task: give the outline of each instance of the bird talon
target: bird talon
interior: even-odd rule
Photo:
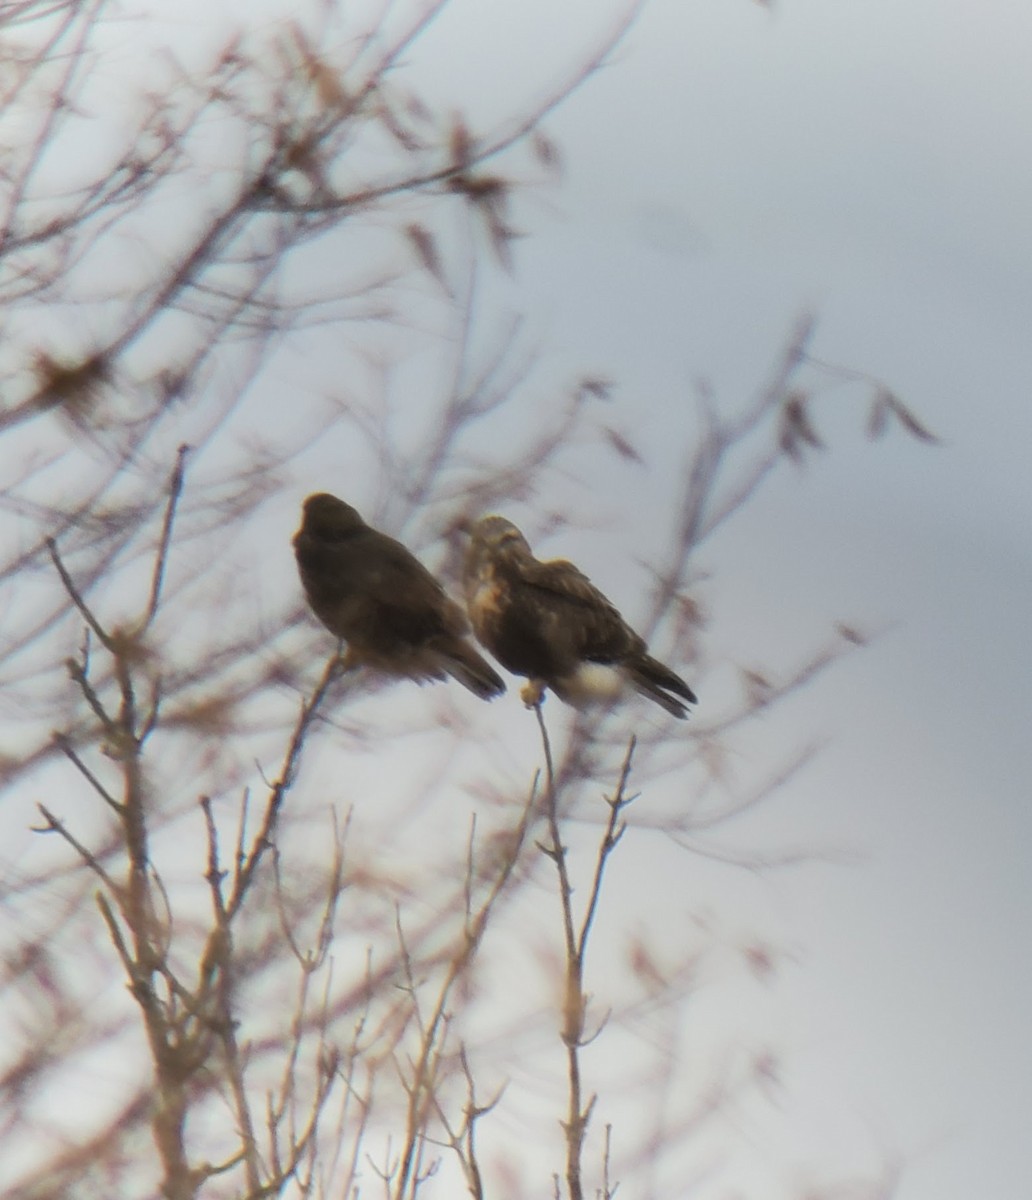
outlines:
[[[539,708],[544,698],[545,686],[540,680],[530,680],[521,688],[520,693],[521,698],[527,708]]]

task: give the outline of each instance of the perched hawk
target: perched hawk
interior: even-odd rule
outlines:
[[[505,668],[530,680],[522,693],[527,704],[537,704],[546,686],[568,703],[618,695],[628,684],[679,718],[688,717],[686,703],[696,703],[696,695],[678,675],[648,655],[645,641],[627,624],[607,598],[572,564],[564,560],[538,561],[516,526],[500,516],[488,516],[474,524],[465,563],[464,579],[467,607],[477,638]]]
[[[451,676],[481,698],[490,699],[506,690],[502,680],[465,637],[470,627],[460,607],[448,597],[439,583],[401,543],[367,526],[355,509],[330,494],[311,494],[304,502],[302,524],[292,540],[303,587],[312,610],[329,631],[347,642],[345,666],[366,666],[386,674],[423,681]]]

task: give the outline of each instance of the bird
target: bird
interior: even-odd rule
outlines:
[[[420,682],[453,678],[480,698],[491,699],[505,691],[505,682],[468,639],[469,623],[460,605],[450,598],[437,580],[403,544],[368,525],[353,507],[329,493],[316,493],[303,500],[301,525],[292,540],[303,589],[312,612],[330,632],[347,643],[343,661],[345,669],[363,666],[387,676],[407,678]]]
[[[563,559],[538,561],[520,530],[504,517],[490,514],[473,523],[464,564],[463,584],[469,616],[477,639],[504,668],[529,680],[520,693],[528,707],[538,706],[549,688],[562,700],[577,707],[592,700],[616,698],[631,687],[680,719],[688,717],[688,704],[697,704],[695,692],[673,671],[648,654],[645,640],[629,626],[612,603],[575,565]]]

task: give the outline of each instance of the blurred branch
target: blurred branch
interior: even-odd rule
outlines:
[[[544,802],[548,833],[547,842],[540,846],[556,868],[565,950],[566,973],[564,985],[560,1036],[567,1052],[568,1106],[562,1125],[566,1139],[566,1159],[565,1178],[570,1200],[583,1200],[583,1149],[588,1126],[596,1101],[595,1095],[585,1102],[583,1096],[581,1048],[598,1035],[599,1031],[585,1038],[585,1023],[588,997],[584,989],[584,974],[588,943],[599,901],[606,865],[626,829],[621,813],[636,797],[626,793],[636,742],[633,734],[629,740],[613,795],[607,798],[609,817],[598,845],[595,865],[583,914],[578,923],[573,906],[573,889],[561,827],[560,803],[550,741],[540,702],[535,707],[545,762],[545,783]]]
[[[561,470],[577,467],[610,384],[596,373],[542,388],[522,316],[493,317],[498,267],[511,264],[517,184],[554,177],[559,153],[539,124],[614,51],[642,7],[635,2],[567,77],[492,129],[430,106],[411,86],[407,59],[446,1],[382,7],[362,26],[348,6],[317,3],[213,45],[147,46],[116,72],[105,0],[22,0],[0,11],[0,97],[11,130],[0,171],[0,429],[13,467],[0,499],[11,533],[0,567],[4,604],[0,686],[8,717],[0,761],[12,833],[41,816],[32,860],[5,865],[3,899],[9,912],[0,983],[10,1047],[4,1058],[0,1134],[22,1174],[7,1190],[19,1200],[94,1194],[356,1195],[374,1161],[393,1200],[428,1190],[442,1143],[473,1197],[507,1193],[478,1137],[506,1089],[485,1085],[490,1049],[509,1067],[540,1016],[499,1006],[487,1034],[473,1016],[475,989],[492,987],[485,948],[494,932],[503,951],[540,860],[527,852],[533,827],[558,880],[565,965],[560,1034],[566,1057],[565,1178],[570,1200],[584,1196],[584,1149],[593,1107],[582,1078],[586,1025],[585,967],[610,857],[623,836],[632,759],[637,779],[663,753],[679,772],[705,761],[709,749],[814,677],[855,639],[850,635],[779,678],[750,666],[735,710],[698,721],[678,743],[648,727],[625,739],[619,714],[575,718],[554,745],[537,710],[546,768],[527,793],[505,784],[507,764],[519,772],[520,742],[483,745],[477,716],[446,702],[406,725],[405,703],[346,705],[338,655],[321,668],[275,522],[318,468],[378,494],[393,527],[411,522],[422,544],[444,542],[444,579],[453,575],[469,513],[540,499]],[[684,595],[697,550],[787,462],[805,462],[823,446],[817,397],[801,369],[827,373],[802,322],[765,387],[732,419],[700,393],[699,427],[678,497],[675,539],[659,573],[648,631],[671,617],[693,652],[699,612]],[[449,750],[402,801],[413,812],[439,792],[477,807],[465,843],[446,821],[407,861],[401,832],[376,812],[408,758],[405,736],[430,734]],[[583,790],[615,769],[606,747],[627,745],[590,867],[586,901],[574,904],[577,868],[563,840]],[[691,845],[792,778],[793,762],[759,788],[655,826]],[[130,1072],[112,1112],[79,1103],[77,1070],[94,1071],[98,1041]],[[872,438],[894,424],[923,441],[933,437],[884,384],[855,379],[876,389],[867,425]],[[441,356],[418,380],[419,437],[413,434],[414,397],[390,372],[432,341]],[[300,787],[315,731],[349,757]],[[372,753],[371,798],[337,827]],[[334,816],[332,849],[303,824],[327,804]],[[32,1122],[54,1093],[66,1098],[44,1140]],[[601,1164],[605,1200],[617,1193],[608,1124]],[[609,448],[634,463],[637,448],[609,428]],[[491,760],[488,786],[469,765],[480,752]],[[275,762],[279,772],[255,784],[253,762]],[[52,780],[71,778],[64,816]],[[509,154],[523,142],[531,166]]]
[[[143,625],[144,630],[150,626],[157,612],[170,544],[175,513],[183,488],[185,469],[185,460],[190,448],[182,444],[178,449],[175,466],[168,485],[168,497],[157,554],[155,560],[150,593]]]
[[[475,822],[471,828],[468,863],[464,887],[467,900],[466,916],[461,938],[448,956],[430,1015],[421,1020],[419,1014],[419,990],[400,920],[398,924],[398,941],[414,1015],[420,1026],[420,1042],[418,1054],[404,1085],[408,1098],[405,1132],[391,1191],[392,1200],[404,1200],[415,1197],[421,1177],[420,1167],[429,1114],[443,1108],[438,1094],[450,1024],[447,1010],[454,987],[469,970],[497,903],[505,891],[526,843],[527,833],[534,815],[537,792],[535,779],[516,823],[501,844],[496,843],[488,868],[488,885],[482,900],[477,904],[473,899],[477,883],[482,877],[476,863],[475,842]],[[466,1148],[460,1155],[468,1175],[478,1176],[475,1158],[464,1157],[472,1132],[468,1116],[466,1122]],[[453,1137],[452,1148],[461,1148]]]
[[[293,729],[277,780],[269,785],[269,792],[260,828],[247,851],[238,861],[229,898],[226,903],[227,916],[233,918],[243,903],[259,865],[272,844],[272,838],[284,800],[295,781],[306,739],[330,688],[342,669],[340,657],[334,654],[328,661],[311,697],[303,704]]]

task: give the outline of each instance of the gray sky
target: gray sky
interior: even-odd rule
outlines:
[[[710,379],[720,403],[734,410],[760,385],[801,311],[817,315],[816,355],[885,380],[944,441],[935,449],[898,437],[872,446],[863,438],[863,393],[844,387],[817,420],[833,448],[801,473],[788,472],[704,555],[707,659],[788,669],[840,618],[882,631],[872,647],[848,659],[736,746],[730,785],[745,790],[785,753],[815,737],[830,743],[806,773],[729,836],[741,849],[814,848],[833,859],[757,876],[693,858],[648,835],[623,845],[615,880],[659,926],[673,913],[715,922],[730,947],[760,936],[781,950],[786,967],[759,997],[729,969],[709,975],[686,1019],[715,1045],[743,1035],[772,1046],[782,1063],[772,1109],[735,1111],[740,1137],[728,1185],[757,1198],[797,1196],[805,1184],[901,1164],[898,1200],[959,1200],[1023,1195],[1032,1100],[1032,961],[1027,850],[1032,845],[1029,612],[1032,607],[1032,493],[1025,465],[1032,439],[1032,8],[1007,0],[783,0],[771,11],[748,0],[652,0],[617,54],[547,125],[565,154],[564,183],[521,199],[515,278],[504,285],[538,332],[546,369],[594,370],[614,377],[613,423],[635,432],[652,466],[617,492],[584,484],[582,504],[613,530],[551,538],[541,551],[574,557],[632,616],[643,556],[661,544],[662,500],[672,494],[698,377]],[[417,49],[424,77],[489,124],[518,98],[540,94],[617,9],[579,0],[455,0]],[[730,682],[718,669],[698,680],[701,721],[728,701]],[[285,560],[295,512],[279,514]]]
[[[839,617],[885,629],[873,647],[840,666],[751,742],[756,760],[812,731],[834,740],[817,763],[748,830],[759,842],[848,846],[861,855],[854,866],[815,865],[723,887],[749,897],[799,961],[780,981],[772,1037],[785,1056],[781,1146],[821,1172],[888,1159],[902,1163],[901,1200],[964,1200],[973,1195],[1017,1196],[1027,1188],[1025,1137],[1032,1110],[1032,960],[1027,857],[1032,835],[1028,611],[1032,608],[1032,495],[1026,467],[1032,435],[1032,12],[1025,3],[911,0],[782,0],[772,13],[746,2],[654,0],[616,58],[550,122],[566,153],[566,184],[542,205],[519,255],[519,283],[554,352],[610,372],[618,381],[615,410],[655,448],[682,422],[694,378],[707,375],[724,403],[736,405],[758,384],[799,311],[818,315],[817,355],[883,378],[945,441],[939,448],[865,442],[860,394],[844,389],[828,424],[834,450],[749,512],[709,560],[712,653],[744,663],[790,661],[817,629]],[[592,575],[613,587],[627,543],[615,543],[612,558],[593,540]],[[652,484],[644,480],[624,524],[646,519]],[[655,848],[643,849],[639,880],[655,887]],[[583,32],[592,6],[569,4],[562,11]],[[504,69],[500,61],[478,64],[474,79]],[[691,894],[693,873],[681,863],[678,885]],[[781,1195],[759,1181],[751,1195]]]

